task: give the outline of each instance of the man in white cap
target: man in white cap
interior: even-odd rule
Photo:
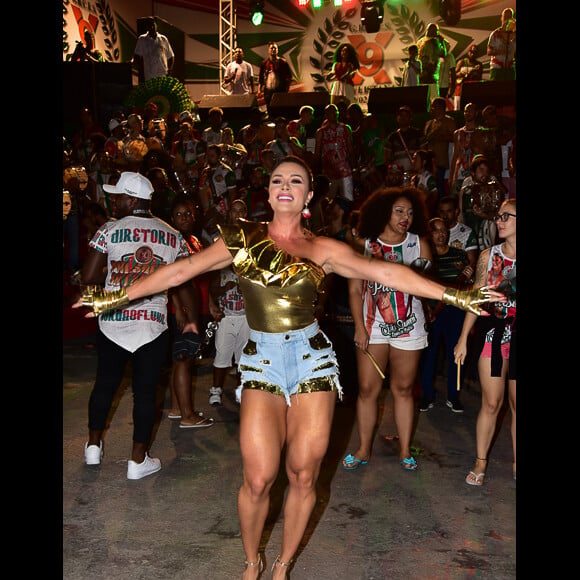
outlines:
[[[127,472],[127,479],[140,479],[161,470],[161,460],[148,456],[156,414],[156,391],[162,368],[166,360],[170,340],[167,316],[167,293],[163,292],[130,304],[120,310],[103,313],[98,319],[97,338],[98,363],[95,383],[90,397],[88,412],[89,437],[85,447],[85,464],[99,465],[103,456],[103,435],[114,396],[122,381],[127,363],[131,360],[133,400],[133,444]],[[103,185],[104,190],[109,193],[115,220],[108,221],[99,228],[89,243],[88,254],[82,269],[81,280],[82,285],[103,285],[106,290],[115,292],[164,265],[189,255],[188,248],[181,234],[171,226],[150,213],[150,200],[153,189],[151,182],[139,173],[123,172],[116,185]],[[188,328],[190,322],[195,322],[193,315],[188,315]],[[179,291],[190,291],[191,283]]]
[[[121,170],[127,167],[127,162],[123,150],[123,141],[126,134],[126,123],[114,118],[109,121],[108,127],[110,134],[104,144],[104,149],[111,157],[114,167]]]

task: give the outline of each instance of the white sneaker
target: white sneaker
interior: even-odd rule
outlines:
[[[100,441],[99,446],[95,445],[88,445],[88,443],[85,444],[85,465],[99,465],[103,456],[103,452],[102,441]]]
[[[137,480],[152,474],[160,470],[161,468],[161,461],[157,458],[150,458],[146,452],[144,461],[141,463],[137,463],[132,460],[128,461],[127,479],[132,480]]]
[[[219,387],[211,387],[209,390],[209,405],[215,406],[222,405],[222,394],[223,390]]]

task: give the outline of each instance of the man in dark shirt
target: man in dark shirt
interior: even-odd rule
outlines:
[[[424,144],[424,140],[423,131],[416,127],[412,126],[412,109],[407,105],[403,105],[398,108],[396,116],[397,123],[400,127],[388,135],[385,142],[385,164],[397,163],[402,167],[404,172],[412,172],[412,157],[415,151],[422,148]]]
[[[270,40],[268,44],[269,57],[261,63],[258,82],[259,86],[259,94],[262,94],[268,111],[268,114],[271,118],[270,105],[274,93],[284,93],[288,92],[292,79],[292,74],[288,62],[283,58],[278,56],[278,44]]]
[[[419,406],[419,411],[427,411],[433,407],[435,399],[435,390],[434,385],[439,347],[442,340],[447,362],[447,397],[446,404],[454,413],[462,413],[464,409],[458,398],[457,379],[457,366],[455,362],[453,349],[460,336],[465,313],[456,308],[436,301],[424,301],[426,314],[429,324],[429,333],[428,346],[423,353],[421,372],[421,400]],[[455,287],[464,287],[473,274],[465,250],[450,246],[448,242],[449,232],[445,221],[439,217],[434,217],[428,222],[429,240],[432,247],[433,264],[428,274],[439,282]]]

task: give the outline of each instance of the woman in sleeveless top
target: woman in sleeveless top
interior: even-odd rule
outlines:
[[[463,363],[466,357],[468,337],[476,324],[471,347],[478,357],[478,372],[481,385],[482,402],[476,425],[476,454],[475,465],[466,477],[466,483],[475,486],[482,486],[487,471],[488,457],[497,422],[497,418],[503,404],[507,378],[509,403],[511,412],[511,431],[513,451],[513,479],[516,477],[516,295],[516,201],[513,197],[503,202],[496,218],[499,237],[504,241],[482,251],[478,259],[474,289],[492,283],[492,287],[504,293],[507,300],[490,304],[491,317],[479,318],[466,313],[461,334],[454,351],[457,364]]]
[[[355,326],[355,344],[357,348],[358,381],[357,416],[359,447],[353,454],[349,453],[343,460],[343,469],[354,470],[369,462],[378,416],[378,400],[382,388],[385,369],[389,367],[389,383],[394,402],[394,416],[399,442],[399,463],[404,470],[413,471],[417,469],[417,463],[411,452],[411,441],[415,410],[413,390],[423,349],[427,346],[427,328],[422,303],[413,293],[402,292],[394,287],[385,286],[368,279],[350,279],[349,283],[350,307]],[[426,230],[425,206],[421,191],[411,187],[394,187],[375,191],[361,206],[358,227],[359,235],[365,238],[364,254],[385,262],[407,264],[430,263],[432,255],[429,243],[423,235]]]
[[[366,279],[399,291],[444,301],[479,314],[483,303],[501,298],[501,294],[484,290],[464,291],[448,288],[417,273],[407,266],[361,255],[344,243],[326,236],[316,236],[303,226],[303,219],[311,214],[308,207],[313,195],[312,172],[301,158],[290,156],[281,160],[273,170],[269,183],[269,201],[274,213],[271,222],[251,222],[239,219],[239,224],[220,226],[221,236],[204,250],[181,261],[177,266],[167,265],[133,285],[113,293],[87,288],[75,306],[90,306],[94,316],[111,309],[122,308],[139,296],[148,296],[179,284],[206,271],[220,269],[231,264],[239,279],[245,303],[250,336],[239,363],[241,383],[236,394],[240,400],[240,438],[243,480],[238,496],[238,511],[245,556],[244,580],[253,580],[261,574],[263,562],[259,549],[270,502],[270,492],[281,466],[282,449],[285,449],[285,468],[289,484],[285,502],[282,548],[272,567],[272,579],[286,578],[316,502],[316,483],[329,442],[336,399],[342,392],[334,347],[319,327],[314,315],[316,295],[323,287],[325,275],[331,273],[351,278]]]

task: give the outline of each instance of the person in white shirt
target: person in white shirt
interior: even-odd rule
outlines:
[[[161,461],[148,455],[153,437],[157,405],[156,400],[157,386],[169,347],[167,292],[163,291],[151,295],[115,312],[105,314],[98,319],[97,340],[98,362],[96,376],[88,407],[88,440],[85,446],[85,464],[99,466],[103,457],[103,438],[114,397],[122,381],[126,367],[130,362],[132,370],[133,412],[133,436],[131,457],[127,469],[127,479],[136,480],[161,470]],[[150,209],[153,186],[145,176],[134,172],[123,172],[116,185],[103,184],[103,189],[110,194],[115,220],[108,221],[100,226],[89,243],[89,252],[82,269],[81,280],[83,285],[102,285],[107,291],[118,292],[136,280],[149,275],[158,268],[190,255],[187,245],[181,234],[167,223],[152,215]],[[192,291],[184,286],[183,292]]]
[[[450,99],[453,95],[455,91],[456,79],[456,59],[452,51],[450,42],[445,38],[442,39],[446,49],[446,55],[441,60],[439,74],[439,96]]]
[[[227,65],[224,78],[224,85],[229,86],[230,94],[238,95],[254,93],[254,85],[253,70],[251,64],[244,60],[244,53],[242,47],[237,47],[234,51],[234,60]]]
[[[492,31],[488,38],[487,55],[490,56],[489,71],[489,80],[515,80],[516,76],[515,62],[516,58],[516,20],[514,17],[514,10],[511,8],[506,8],[502,11],[501,18],[501,26]]]
[[[405,63],[402,76],[402,86],[418,86],[419,82],[419,77],[422,73],[422,62],[418,58],[418,46],[414,44],[408,47],[408,51],[409,57]]]
[[[174,52],[168,39],[165,35],[158,33],[156,20],[152,17],[146,20],[147,32],[138,37],[135,48],[133,61],[137,64],[139,83],[142,83],[150,79],[162,76],[171,76],[173,71],[174,59]]]
[[[215,334],[215,343],[216,353],[213,363],[213,385],[209,390],[209,403],[213,406],[222,405],[222,397],[226,376],[233,362],[239,386],[240,378],[238,367],[242,352],[250,336],[250,330],[245,313],[245,305],[243,295],[240,288],[238,275],[234,271],[231,265],[212,272],[210,284],[210,298],[209,305],[210,311],[218,325]],[[245,201],[238,199],[233,201],[227,216],[227,223],[232,224],[237,223],[238,218],[247,219],[248,211]]]

